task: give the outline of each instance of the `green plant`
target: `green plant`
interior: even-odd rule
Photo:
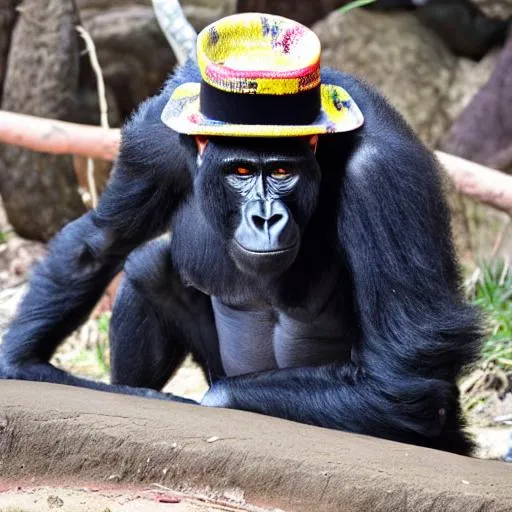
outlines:
[[[98,329],[103,336],[100,336],[96,343],[95,348],[96,358],[99,366],[103,372],[108,373],[110,369],[108,350],[109,343],[108,338],[109,328],[111,313],[101,313],[97,320]]]
[[[356,8],[358,8],[375,2],[377,0],[355,0],[339,8],[339,12],[344,14]]]
[[[480,272],[471,292],[471,298],[475,304],[481,308],[486,315],[488,326],[488,336],[484,343],[482,353],[484,362],[488,363],[492,362],[504,370],[512,371],[512,269],[502,261],[493,265],[485,264],[480,268]]]

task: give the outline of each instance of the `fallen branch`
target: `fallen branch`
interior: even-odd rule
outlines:
[[[436,151],[436,155],[439,161],[442,165],[451,179],[457,191],[462,194],[468,196],[477,201],[491,206],[507,213],[512,214],[512,176],[471,161],[446,153],[440,151]]]
[[[75,124],[8,112],[0,110],[0,142],[17,145],[31,150],[59,154],[71,154],[107,160],[114,160],[118,154],[120,139],[120,130]],[[512,214],[512,176],[450,154],[436,151],[436,156],[446,171],[457,191],[478,201],[510,214]]]
[[[116,158],[119,149],[120,135],[120,129],[107,129],[95,126],[84,125],[8,112],[0,110],[0,142],[23,147],[35,151],[57,154],[68,154],[112,161]]]

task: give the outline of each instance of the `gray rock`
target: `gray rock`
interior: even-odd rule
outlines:
[[[176,64],[176,59],[155,18],[151,0],[76,0],[82,23],[95,42],[99,59],[107,86],[113,91],[123,119],[141,102],[158,91],[164,81]],[[183,0],[181,4],[188,19],[198,31],[216,19],[235,12],[236,0]]]
[[[327,65],[361,76],[379,89],[403,115],[424,142],[434,147],[475,93],[486,81],[490,74],[495,60],[493,56],[478,63],[454,57],[440,39],[421,24],[411,13],[395,13],[391,14],[366,11],[358,9],[342,15],[336,11],[312,27],[321,39],[323,50],[323,64]]]

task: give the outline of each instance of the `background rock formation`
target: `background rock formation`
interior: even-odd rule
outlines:
[[[344,15],[334,11],[326,19],[312,26],[322,42],[324,64],[361,76],[377,87],[404,116],[425,143],[434,147],[475,93],[486,81],[494,66],[494,57],[490,56],[479,63],[456,58],[436,35],[423,26],[414,15],[406,12],[383,13],[355,10]]]

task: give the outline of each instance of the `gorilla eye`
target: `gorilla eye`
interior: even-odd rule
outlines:
[[[272,177],[279,179],[284,179],[289,177],[293,174],[288,170],[283,168],[278,168],[271,172]]]
[[[253,171],[244,167],[237,167],[235,170],[235,174],[239,176],[251,176],[253,173]]]

